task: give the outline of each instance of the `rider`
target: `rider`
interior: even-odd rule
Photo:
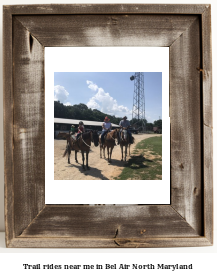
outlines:
[[[71,134],[72,136],[75,132],[75,126],[73,125],[71,125]]]
[[[128,121],[126,116],[125,115],[121,121],[120,121],[119,125],[121,129],[120,130],[120,134],[122,131],[124,127],[126,129],[129,136],[129,141],[131,145],[133,142],[132,138],[132,134],[131,133],[128,129],[130,126],[130,122]]]
[[[109,121],[111,120],[106,116],[102,125],[101,141],[102,146],[104,143],[104,138],[105,134],[109,132],[111,130],[112,126],[112,125]]]
[[[85,132],[85,130],[84,125],[82,121],[80,121],[79,124],[78,128],[77,137],[76,138],[78,139],[80,135],[84,132]]]

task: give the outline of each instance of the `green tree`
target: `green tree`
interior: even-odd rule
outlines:
[[[162,119],[161,119],[154,121],[154,126],[157,127],[158,127],[158,129],[162,130]]]
[[[146,123],[146,131],[153,131],[153,125],[154,127],[153,123]]]
[[[54,101],[54,117],[57,118],[65,118],[66,116],[66,111],[64,105],[58,101]]]

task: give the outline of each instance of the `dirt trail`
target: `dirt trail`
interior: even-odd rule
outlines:
[[[82,158],[81,153],[78,153],[78,159],[79,163],[76,163],[75,160],[74,152],[71,153],[71,164],[68,164],[67,157],[63,158],[63,154],[65,150],[66,144],[66,140],[54,140],[54,179],[57,180],[112,180],[120,174],[124,168],[125,162],[121,161],[121,151],[120,146],[115,146],[113,150],[112,157],[112,163],[108,163],[107,159],[100,158],[100,147],[91,146],[91,150],[89,154],[89,162],[90,170],[83,171],[82,166]],[[134,133],[135,143],[131,147],[131,155],[137,143],[144,139],[157,136],[162,136],[155,134],[141,134],[135,135]],[[126,158],[129,159],[129,154]],[[106,152],[106,156],[107,158],[107,150]]]

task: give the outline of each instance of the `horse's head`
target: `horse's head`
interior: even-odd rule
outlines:
[[[127,140],[128,134],[127,133],[127,129],[123,129],[122,132],[121,137],[123,138],[121,139]]]
[[[97,132],[97,130],[96,132],[95,130],[91,132],[92,136],[92,141],[96,147],[99,145],[99,136]]]
[[[60,131],[57,135],[57,138],[61,138],[66,139],[71,135],[69,133],[61,132]]]
[[[113,133],[114,138],[115,138],[119,139],[120,133],[120,129],[117,129],[117,127],[114,131],[114,135]]]
[[[56,137],[59,138],[63,138],[62,133],[59,132]]]

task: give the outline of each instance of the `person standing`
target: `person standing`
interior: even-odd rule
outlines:
[[[112,126],[112,125],[109,121],[111,120],[106,116],[102,125],[101,141],[102,146],[104,143],[104,138],[105,134],[109,132],[111,130]]]

